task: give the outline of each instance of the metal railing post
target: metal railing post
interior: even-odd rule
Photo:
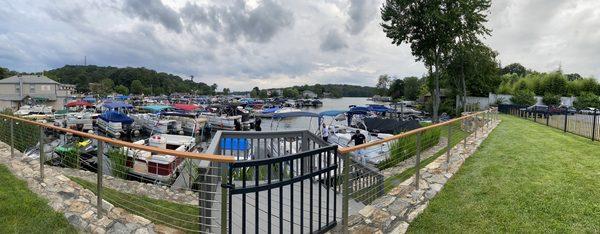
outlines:
[[[15,148],[14,141],[14,120],[12,119],[10,119],[10,138],[11,154],[11,158],[14,157],[14,146]]]
[[[228,211],[228,189],[223,186],[221,188],[221,220],[221,234],[226,234],[228,230],[227,227],[228,221],[227,217]],[[228,170],[227,163],[222,163],[221,170],[221,184],[228,183]]]
[[[98,219],[102,218],[102,203],[103,181],[103,154],[104,142],[98,140],[97,153],[97,195],[97,215]]]
[[[342,174],[343,174],[343,185],[342,208],[342,231],[347,233],[348,232],[349,204],[350,189],[349,182],[349,174],[350,166],[349,168],[350,159],[350,155],[348,154],[342,154],[343,170]]]
[[[44,142],[44,128],[40,126],[39,129],[39,149],[40,167],[40,180],[43,181],[44,177],[44,167],[45,161]]]
[[[448,136],[447,145],[446,160],[447,170],[449,169],[450,151],[451,145],[452,129],[452,128],[449,124],[448,129]]]
[[[591,139],[593,142],[595,139],[596,128],[597,120],[597,109],[594,109],[593,116],[592,132]]]
[[[421,145],[421,140],[422,132],[419,132],[416,137],[416,152],[415,171],[415,187],[418,191],[419,188],[420,172],[420,163]]]
[[[565,113],[564,128],[564,132],[567,132],[567,126],[568,112],[568,108],[565,108]]]

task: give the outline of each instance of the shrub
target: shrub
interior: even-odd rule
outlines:
[[[510,100],[513,104],[518,105],[525,105],[529,106],[535,104],[536,102],[534,95],[534,93],[528,90],[517,90],[511,98]]]
[[[552,106],[557,106],[561,104],[561,100],[559,95],[549,94],[551,93],[546,93],[543,97],[542,101],[545,105]]]
[[[376,166],[381,170],[395,166],[396,164],[405,160],[415,155],[416,151],[416,145],[417,135],[410,135],[412,136],[401,138],[391,143],[390,148],[390,154],[389,158],[383,161]],[[421,140],[421,152],[422,152],[438,144],[440,138],[441,132],[441,128],[435,128],[426,131],[422,133]]]
[[[585,92],[578,96],[574,103],[573,103],[575,108],[579,109],[588,108],[586,107],[600,108],[600,98],[596,95],[592,93],[586,92]]]

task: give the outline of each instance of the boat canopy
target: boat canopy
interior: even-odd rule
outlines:
[[[365,107],[355,106],[357,107],[352,107],[347,113],[350,115],[365,115],[369,112],[369,108]]]
[[[115,99],[121,100],[125,100],[129,99],[129,96],[125,95],[119,95],[115,96]]]
[[[163,105],[147,105],[149,106],[144,106],[143,109],[153,112],[153,113],[160,112],[166,109],[171,108],[171,106]]]
[[[371,104],[367,107],[369,111],[378,112],[387,112],[391,109],[383,105],[373,104]]]
[[[333,117],[337,116],[341,114],[344,114],[348,111],[336,110],[331,110],[327,111],[324,111],[318,114],[321,116],[328,116]]]
[[[108,102],[103,104],[103,107],[110,109],[127,108],[132,108],[134,107],[130,104],[129,104],[122,102]]]
[[[71,102],[70,102],[65,105],[67,107],[75,107],[80,106],[89,107],[94,106],[91,103],[83,100],[79,100]]]
[[[96,98],[90,97],[86,97],[81,100],[88,102],[93,103],[94,103],[96,102]]]
[[[133,123],[133,119],[122,113],[115,111],[107,111],[102,114],[98,117],[101,119],[108,122],[120,122],[123,124],[129,124]]]
[[[321,116],[317,113],[309,112],[288,112],[286,113],[278,113],[273,115],[273,118],[278,119],[280,119],[292,117],[319,117]]]
[[[277,111],[277,110],[281,110],[280,109],[279,107],[275,107],[271,108],[265,109],[261,112],[264,114],[271,114]]]
[[[174,104],[173,107],[180,110],[187,111],[193,111],[199,109],[199,106],[195,105],[185,104],[181,104],[177,103],[179,104]]]

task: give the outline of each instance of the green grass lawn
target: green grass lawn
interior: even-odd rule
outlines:
[[[39,197],[28,189],[26,182],[18,179],[3,165],[0,165],[0,233],[76,233],[76,231],[68,222],[61,213],[55,211],[47,205],[47,201]]]
[[[565,134],[558,130],[515,117],[503,116],[503,123],[496,128],[475,154],[468,159],[456,175],[445,185],[443,189],[430,203],[428,208],[409,226],[409,232],[425,233],[522,232],[600,232],[600,143],[570,134]]]

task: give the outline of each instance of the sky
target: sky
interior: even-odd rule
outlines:
[[[238,91],[250,90],[254,86],[265,88],[289,87],[293,85],[338,83],[374,86],[380,74],[389,74],[396,77],[421,76],[426,73],[425,67],[412,56],[408,45],[396,46],[383,34],[379,9],[383,0],[226,0],[220,1],[162,0],[19,0],[0,0],[0,67],[26,72],[36,72],[61,67],[67,64],[84,64],[84,56],[88,64],[123,67],[144,67],[187,77],[194,76],[194,80]],[[483,40],[497,52],[502,65],[518,62],[529,68],[540,71],[552,71],[561,67],[565,73],[576,72],[584,76],[600,77],[600,0],[493,0],[487,25],[493,32]]]

